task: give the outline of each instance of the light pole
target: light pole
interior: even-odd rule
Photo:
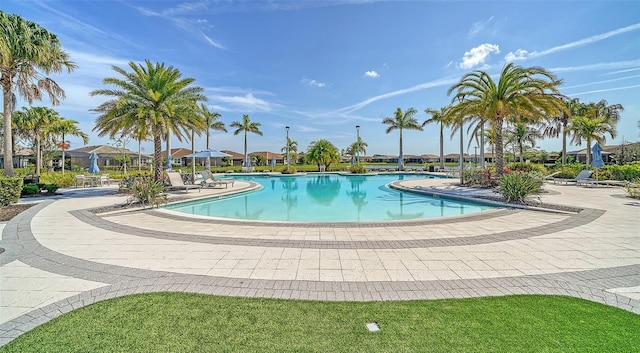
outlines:
[[[359,149],[360,145],[359,132],[360,126],[358,125],[356,125],[357,136],[356,147],[356,162],[359,166],[360,163],[359,158]]]
[[[287,170],[289,170],[290,161],[289,158],[289,139],[288,135],[290,126],[286,126],[286,158]]]

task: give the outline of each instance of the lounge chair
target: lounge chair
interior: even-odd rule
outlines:
[[[215,185],[225,186],[225,188],[228,188],[229,184],[233,187],[235,180],[232,178],[217,178],[213,176],[207,171],[200,172],[204,180],[201,183],[202,186],[213,187],[217,186]]]
[[[99,180],[100,186],[109,185],[110,185],[110,181],[109,174],[102,174]]]
[[[80,186],[84,187],[87,186],[92,186],[92,182],[91,179],[82,174],[78,175],[76,175],[75,180],[75,187],[77,188]]]
[[[554,176],[562,172],[558,171],[556,172],[555,172],[544,177],[544,180],[549,181],[553,181],[555,179]]]
[[[168,171],[167,170],[167,175],[169,179],[170,186],[169,189],[178,190],[185,190],[185,192],[188,192],[188,190],[193,189],[198,189],[199,192],[202,186],[198,185],[188,185],[184,184],[184,183],[181,176],[178,172]]]
[[[576,185],[580,185],[578,184],[583,181],[588,180],[591,175],[594,172],[590,170],[583,170],[574,178],[567,179],[563,178],[553,178],[552,180],[554,184],[558,183],[562,183],[566,184],[571,183],[576,183]]]

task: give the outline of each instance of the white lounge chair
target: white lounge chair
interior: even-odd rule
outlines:
[[[202,186],[198,185],[190,185],[184,184],[184,183],[181,176],[178,172],[168,171],[167,170],[167,175],[169,179],[169,183],[172,185],[168,188],[170,189],[179,190],[185,190],[185,192],[188,192],[188,190],[193,189],[198,189],[199,192]]]
[[[204,182],[203,180],[201,186],[214,187],[217,185],[224,186],[226,187],[224,188],[228,188],[229,184],[233,187],[235,180],[232,178],[217,178],[213,176],[207,171],[203,171],[199,173],[203,176]]]
[[[568,178],[570,179],[562,178],[556,178],[552,179],[552,180],[554,184],[558,183],[562,183],[566,184],[571,183],[576,183],[576,185],[580,185],[579,183],[583,181],[588,180],[593,172],[594,171],[588,170],[583,170],[574,178]]]
[[[109,185],[110,185],[110,181],[109,174],[102,174],[99,180],[100,186]]]
[[[81,175],[76,175],[75,180],[75,187],[77,188],[80,186],[84,187],[87,186],[92,186],[92,182],[90,178],[88,178],[83,174],[79,174]]]

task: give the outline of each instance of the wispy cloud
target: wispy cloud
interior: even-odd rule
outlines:
[[[634,75],[623,77],[613,79],[591,82],[583,84],[568,86],[563,87],[563,89],[569,89],[587,86],[614,82],[636,78],[640,77],[640,73],[639,75]]]
[[[215,110],[230,112],[272,112],[282,108],[282,105],[267,100],[258,96],[273,95],[268,92],[260,91],[254,91],[238,88],[217,87],[215,88],[206,88],[207,96],[209,98],[208,105]]]
[[[505,56],[505,60],[509,61],[520,60],[531,58],[544,56],[569,49],[594,43],[615,36],[640,29],[640,23],[638,23],[600,34],[596,35],[548,49],[540,52],[529,52],[524,49],[519,49],[515,52],[510,52]]]
[[[380,76],[379,73],[373,70],[368,70],[370,71],[366,71],[364,74],[365,77],[376,78]]]
[[[212,28],[211,24],[206,19],[200,18],[193,18],[189,16],[196,16],[203,12],[207,11],[209,7],[208,3],[204,2],[192,2],[188,3],[181,3],[174,7],[168,8],[161,11],[155,11],[141,6],[135,7],[142,15],[158,17],[173,23],[177,27],[185,31],[196,34],[202,37],[205,42],[214,47],[220,49],[228,49],[221,42],[210,37],[206,32]]]
[[[312,79],[303,78],[301,81],[302,84],[307,85],[312,87],[323,88],[327,86],[327,84],[323,82],[322,82]]]
[[[499,46],[496,44],[484,43],[465,52],[462,61],[458,66],[462,69],[470,69],[482,65],[484,65],[486,61],[491,53],[500,53]]]
[[[633,60],[629,61],[625,61],[604,63],[599,63],[587,65],[568,67],[563,67],[551,68],[550,71],[555,72],[568,72],[579,71],[596,70],[600,70],[619,69],[632,68],[640,66],[640,60]]]
[[[469,36],[472,37],[476,36],[476,35],[482,31],[491,23],[494,18],[494,16],[492,16],[488,19],[483,21],[479,21],[472,24],[470,29],[469,30]]]
[[[428,89],[433,87],[446,86],[454,84],[459,81],[458,79],[444,78],[420,84],[407,88],[398,90],[375,96],[360,102],[337,110],[329,114],[342,113],[351,113],[358,110],[363,108],[368,105],[377,101],[383,100],[394,97],[417,91]]]
[[[619,87],[615,87],[611,88],[588,91],[587,91],[575,93],[567,94],[567,96],[572,97],[591,94],[598,93],[613,91],[624,90],[629,89],[636,88],[640,87],[640,84],[636,85],[634,85]]]
[[[627,69],[614,71],[612,72],[605,73],[604,75],[612,75],[616,74],[629,72],[634,71],[639,71],[640,69],[640,67],[635,67],[633,68]]]

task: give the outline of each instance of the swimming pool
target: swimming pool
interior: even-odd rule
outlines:
[[[244,220],[303,222],[368,222],[431,218],[475,213],[496,207],[476,203],[430,197],[391,189],[387,185],[392,181],[412,179],[426,179],[427,175],[408,174],[370,175],[345,175],[324,174],[300,176],[240,176],[234,178],[259,183],[263,187],[258,191],[217,199],[207,199],[166,206],[167,209],[190,214]]]

